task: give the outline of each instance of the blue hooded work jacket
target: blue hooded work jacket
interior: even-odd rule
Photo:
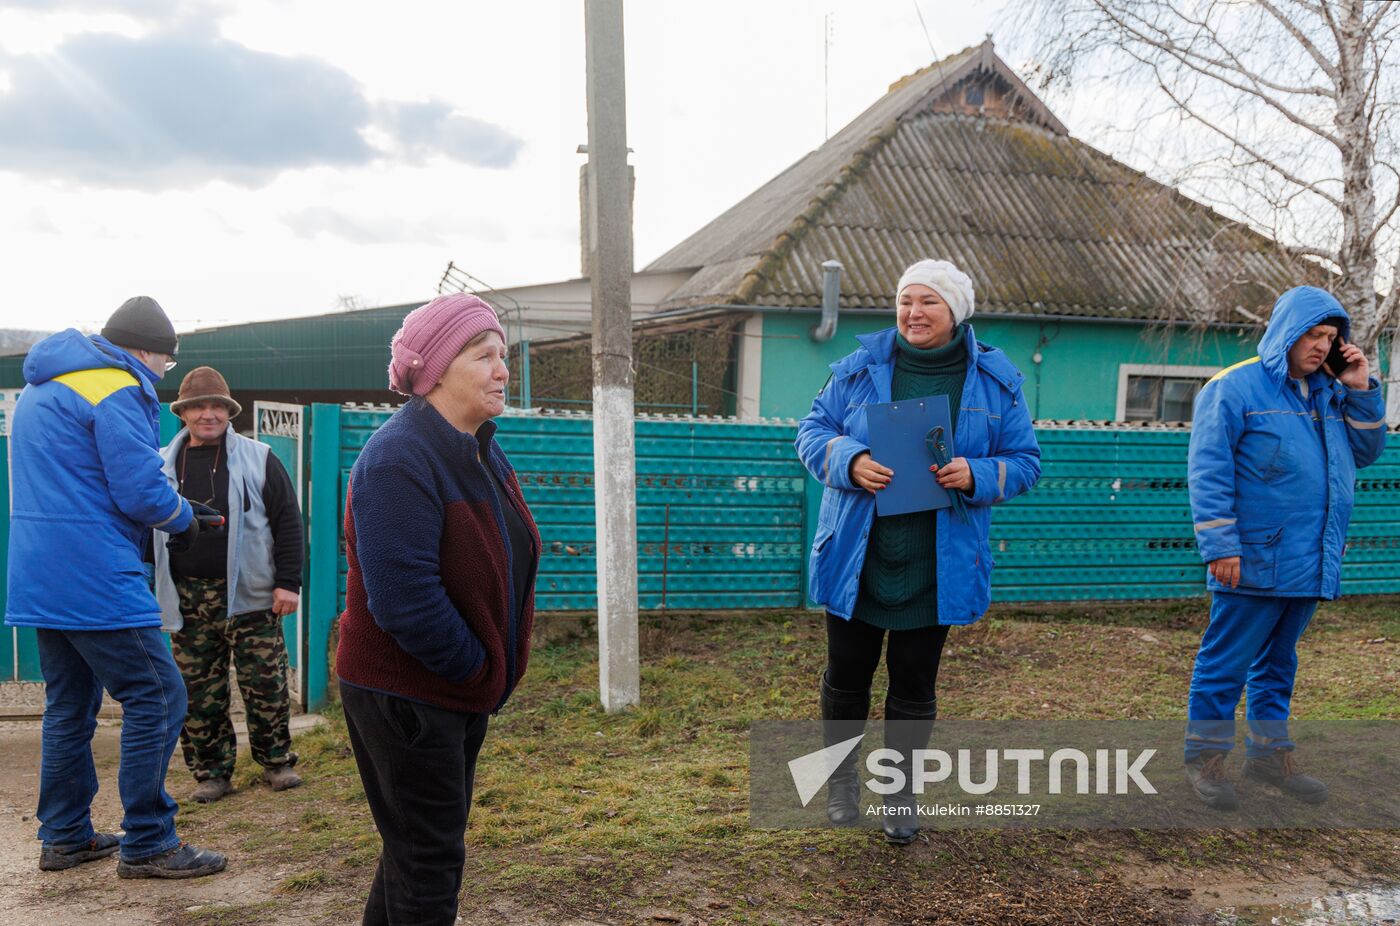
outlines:
[[[1040,475],[1040,452],[1022,392],[1024,377],[999,349],[977,343],[970,324],[965,331],[968,365],[954,436],[954,453],[967,459],[974,478],[974,494],[966,499],[969,523],[963,524],[946,509],[936,510],[937,622],[948,625],[969,624],[981,617],[990,603],[990,576],[994,563],[989,546],[990,506],[1017,496],[1035,484]],[[858,454],[869,451],[866,405],[890,402],[896,350],[895,327],[856,337],[862,347],[831,365],[831,378],[814,401],[811,412],[799,423],[796,447],[804,466],[825,485],[809,566],[809,597],[846,620],[853,614],[875,509],[874,494],[851,483],[850,464]]]
[[[1241,556],[1240,587],[1230,590],[1208,575],[1208,589],[1266,596],[1332,599],[1339,597],[1343,548],[1353,503],[1356,470],[1379,458],[1386,441],[1385,410],[1378,379],[1372,378],[1368,390],[1351,390],[1320,369],[1300,381],[1289,378],[1287,352],[1306,331],[1327,319],[1338,319],[1342,338],[1349,335],[1349,318],[1339,302],[1326,291],[1313,287],[1295,287],[1279,297],[1259,346],[1259,355],[1219,372],[1196,397],[1189,453],[1188,478],[1196,540],[1203,561]]]
[[[186,529],[193,511],[164,477],[159,451],[159,403],[153,385],[157,378],[146,366],[105,339],[69,329],[41,341],[29,353],[22,368],[27,384],[17,401],[10,427],[12,505],[6,619],[8,625],[84,631],[160,626],[160,610],[150,588],[142,558],[153,527],[176,533]]]

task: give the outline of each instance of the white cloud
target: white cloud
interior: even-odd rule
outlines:
[[[56,235],[61,234],[61,230],[45,210],[39,207],[35,207],[29,211],[26,229],[31,233],[43,235]]]
[[[478,167],[501,168],[512,166],[524,143],[500,127],[479,119],[454,111],[450,105],[436,100],[423,102],[383,102],[376,107],[376,123],[408,159],[420,162],[433,155],[440,154]]]
[[[313,206],[285,216],[282,221],[299,237],[310,238],[327,235],[355,244],[376,244],[413,242],[429,244],[441,244],[441,238],[420,224],[410,222],[398,217],[381,217],[372,219],[356,216],[329,207]]]
[[[432,155],[480,166],[506,169],[514,163],[522,142],[502,128],[458,112],[443,102],[371,104],[352,75],[317,58],[263,53],[222,38],[207,28],[192,27],[135,38],[104,33],[82,33],[67,39],[52,52],[8,57],[9,92],[0,98],[0,168],[87,186],[156,189],[193,187],[219,177],[250,188],[263,185],[280,172],[320,165],[356,168],[388,155],[367,143],[362,132],[376,119],[395,148],[417,163]]]
[[[414,218],[392,215],[362,215],[323,205],[308,207],[283,216],[281,221],[301,239],[332,238],[359,245],[386,244],[416,244],[443,246],[449,241],[499,241],[510,233],[498,222],[469,221],[466,217],[455,218],[439,214]],[[576,240],[576,230],[571,228],[567,240]]]

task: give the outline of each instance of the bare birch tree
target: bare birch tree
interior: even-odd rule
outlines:
[[[1381,332],[1400,319],[1400,234],[1400,182],[1397,116],[1400,65],[1389,59],[1400,36],[1400,3],[1387,0],[1035,0],[1035,15],[1023,18],[1042,89],[1095,79],[1123,88],[1146,81],[1158,95],[1157,155],[1172,163],[1187,190],[1225,208],[1300,254],[1321,262],[1334,276],[1331,288],[1353,316],[1352,340],[1373,356]]]

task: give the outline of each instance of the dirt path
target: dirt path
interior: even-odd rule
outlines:
[[[38,868],[39,846],[34,810],[37,802],[40,739],[38,722],[0,722],[0,909],[7,926],[153,926],[177,911],[208,904],[241,904],[268,895],[286,873],[260,866],[230,850],[228,871],[220,875],[188,881],[118,880],[115,857],[63,872],[41,872]],[[93,809],[94,825],[106,832],[119,828],[122,814],[116,787],[119,724],[103,721],[94,737],[94,752],[101,784]],[[168,782],[176,799],[185,798],[194,785],[176,752]],[[283,922],[298,923],[304,918],[292,914]]]
[[[479,773],[459,926],[527,926],[795,924],[1217,922],[1214,911],[1303,901],[1355,886],[1399,883],[1395,831],[931,833],[901,853],[884,846],[875,834],[753,830],[747,815],[747,727],[755,717],[807,719],[824,653],[821,624],[802,614],[743,620],[669,617],[644,626],[645,702],[636,712],[607,715],[596,699],[597,664],[590,633],[560,622],[537,637],[529,679],[494,723]],[[34,819],[39,757],[38,724],[0,722],[0,926],[340,926],[358,921],[379,846],[343,726],[332,714],[328,725],[296,739],[307,786],[278,796],[255,784],[255,768],[239,765],[239,793],[214,806],[189,805],[181,812],[181,834],[229,854],[228,873],[191,882],[121,882],[112,860],[61,873],[39,873]],[[1164,718],[1179,710],[1202,620],[1198,613],[1134,605],[1101,614],[1074,609],[998,617],[953,635],[943,697],[954,717]],[[1326,606],[1306,647],[1309,670],[1299,698],[1321,717],[1400,717],[1396,693],[1400,598]],[[113,830],[121,820],[115,789],[118,727],[108,722],[96,737],[100,780],[95,823]],[[177,759],[168,781],[176,798],[187,797],[194,784]],[[1270,922],[1256,907],[1249,921]]]

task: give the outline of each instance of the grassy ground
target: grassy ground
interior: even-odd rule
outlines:
[[[1399,877],[1395,832],[943,832],[926,835],[905,851],[891,850],[869,832],[749,830],[747,726],[758,719],[812,719],[825,648],[821,621],[812,613],[647,618],[643,630],[643,707],[612,716],[600,710],[592,621],[571,616],[541,621],[526,681],[490,729],[479,767],[463,899],[464,923],[535,922],[944,923],[1172,923],[1194,920],[1211,901],[1182,886],[1193,872],[1285,879],[1291,871],[1327,872],[1358,881]],[[940,678],[940,716],[966,718],[1181,718],[1192,658],[1204,624],[1204,602],[999,608],[978,624],[951,632]],[[333,709],[332,723],[297,739],[308,786],[274,798],[250,789],[213,806],[187,806],[180,820],[185,839],[250,854],[287,873],[274,893],[240,906],[165,910],[168,923],[274,924],[293,911],[325,924],[356,921],[379,848],[342,726]],[[1300,717],[1400,719],[1400,600],[1372,598],[1325,606],[1303,640],[1295,709]]]

